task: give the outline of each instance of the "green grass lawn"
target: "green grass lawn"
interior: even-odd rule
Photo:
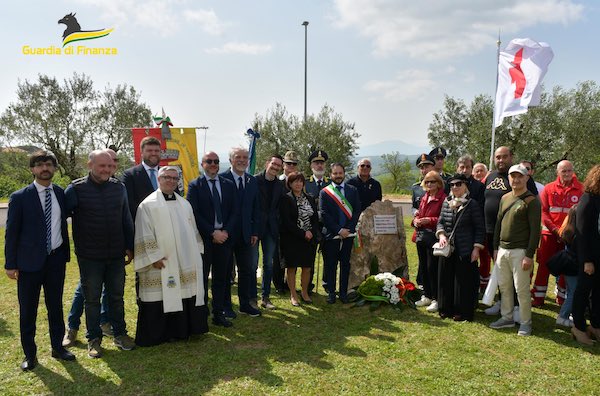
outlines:
[[[565,330],[557,328],[553,325],[559,308],[548,297],[545,309],[533,309],[533,337],[517,337],[516,328],[498,331],[487,328],[492,319],[479,310],[474,323],[458,323],[440,319],[437,315],[407,308],[400,311],[385,306],[371,312],[368,307],[354,308],[343,304],[327,305],[322,291],[314,298],[315,304],[293,308],[287,298],[272,296],[277,310],[265,312],[261,318],[237,317],[233,329],[211,326],[209,333],[190,340],[126,352],[118,350],[109,338],[104,338],[105,356],[100,359],[88,359],[84,342],[71,349],[77,356],[77,362],[61,362],[50,357],[46,312],[42,303],[38,317],[38,357],[40,364],[33,372],[23,373],[18,367],[23,357],[19,341],[18,308],[15,282],[2,275],[0,282],[0,395],[48,394],[87,395],[182,395],[216,394],[249,395],[272,394],[334,395],[341,394],[363,395],[398,394],[433,395],[446,394],[521,395],[599,394],[600,344],[590,348],[579,347]],[[137,313],[132,269],[128,267],[125,299],[127,324],[130,333],[134,333]],[[79,276],[76,262],[68,264],[64,301],[65,317]],[[415,275],[417,262],[414,244],[408,243],[411,276]],[[78,338],[84,341],[83,330]],[[2,249],[4,231],[0,243]]]

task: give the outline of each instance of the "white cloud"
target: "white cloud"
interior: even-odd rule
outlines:
[[[584,7],[573,0],[505,0],[501,2],[493,0],[437,0],[433,1],[383,0],[334,0],[338,15],[335,21],[337,27],[356,30],[359,34],[372,40],[374,53],[379,56],[402,54],[414,58],[431,60],[456,58],[481,49],[495,42],[500,28],[504,37],[521,32],[530,27],[542,24],[560,24],[565,25],[580,20],[583,16]],[[531,37],[543,42],[544,37]]]
[[[434,79],[432,73],[424,70],[409,69],[398,72],[394,78],[390,80],[370,80],[363,87],[366,91],[374,94],[378,97],[382,97],[387,100],[395,101],[410,100],[423,100],[432,90],[436,89],[438,85]]]
[[[190,22],[198,23],[202,26],[202,30],[211,35],[219,35],[223,33],[225,29],[228,24],[222,22],[213,10],[185,10],[183,14],[186,20]]]
[[[254,55],[258,55],[269,52],[271,51],[272,47],[270,44],[259,44],[236,42],[228,42],[221,47],[217,47],[213,48],[205,49],[205,52],[211,54],[237,54]]]
[[[229,24],[220,20],[214,10],[190,9],[184,8],[188,1],[184,0],[77,0],[77,4],[87,4],[97,8],[100,18],[108,22],[112,26],[143,28],[147,31],[155,31],[164,36],[169,36],[179,31],[183,22],[196,24],[205,32],[211,35],[220,35]]]

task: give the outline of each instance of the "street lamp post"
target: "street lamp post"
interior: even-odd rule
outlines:
[[[307,116],[307,27],[309,23],[308,21],[304,21],[302,24],[305,28],[305,47],[304,78],[304,122],[306,122]]]

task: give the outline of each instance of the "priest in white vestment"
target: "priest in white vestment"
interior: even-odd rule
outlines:
[[[136,344],[140,346],[149,346],[180,339],[186,339],[195,334],[201,334],[208,331],[208,310],[204,303],[204,293],[202,253],[204,249],[202,240],[197,230],[191,204],[175,192],[180,177],[177,168],[167,166],[159,168],[158,175],[159,189],[152,193],[139,204],[135,221],[135,253],[134,268],[138,275],[138,304],[139,308],[137,325]]]

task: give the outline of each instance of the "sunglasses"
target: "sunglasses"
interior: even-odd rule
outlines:
[[[359,165],[361,168],[371,168],[371,165],[369,164],[363,164]]]
[[[221,162],[220,161],[219,159],[205,159],[204,162],[209,165],[213,164],[217,165]]]
[[[423,182],[425,183],[423,184],[435,184],[438,182],[434,180],[427,180]]]
[[[450,187],[452,188],[457,187],[461,187],[463,184],[463,182],[462,181],[458,182],[450,183]]]

